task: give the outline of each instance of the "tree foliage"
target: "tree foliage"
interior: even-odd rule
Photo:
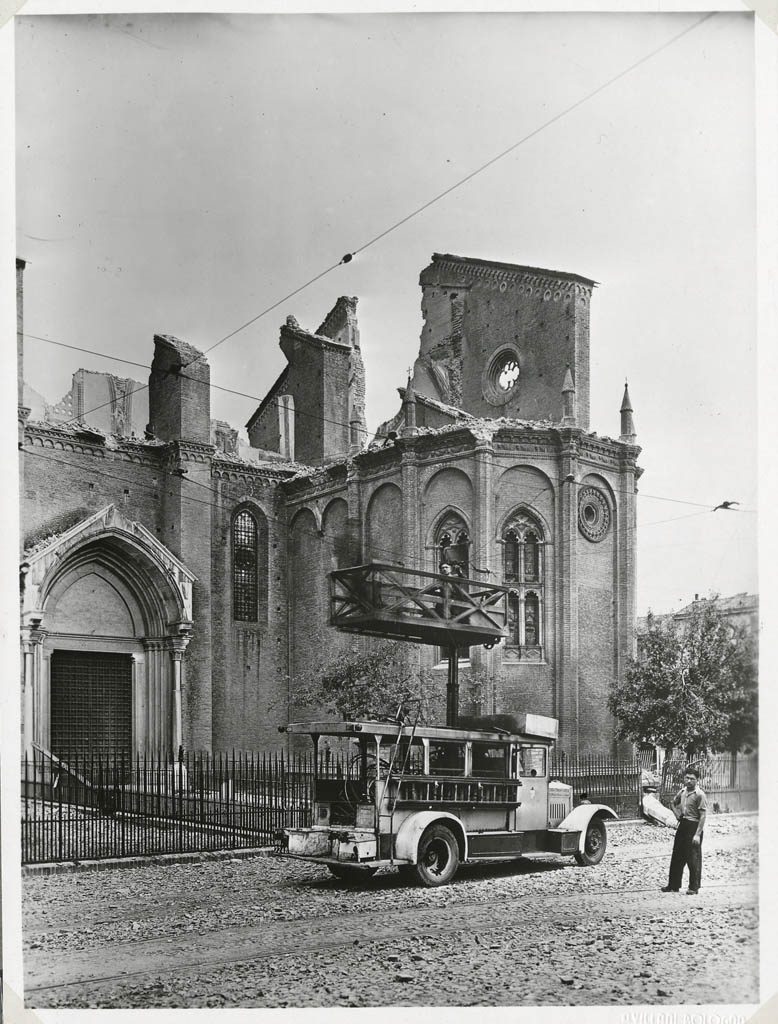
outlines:
[[[614,688],[609,699],[609,706],[619,723],[619,735],[637,742],[649,742],[670,749],[682,749],[688,755],[706,750],[733,751],[756,744],[758,701],[756,662],[752,641],[744,629],[732,626],[721,613],[715,599],[696,603],[688,624],[660,623],[649,613],[647,632],[638,638],[638,657],[631,660],[623,677]]]
[[[306,680],[296,699],[297,706],[314,707],[347,718],[373,718],[394,717],[401,702],[414,716],[417,707],[420,711],[420,721],[432,721],[439,713],[440,695],[429,673],[419,670],[418,647],[401,641],[382,640],[372,642],[369,647],[357,642],[339,652],[313,676]]]

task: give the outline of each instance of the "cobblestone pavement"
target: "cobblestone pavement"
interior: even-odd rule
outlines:
[[[578,868],[568,859],[548,857],[507,865],[464,866],[453,885],[433,890],[406,886],[393,870],[385,870],[360,887],[347,886],[316,865],[267,858],[146,867],[131,870],[27,877],[24,888],[27,1005],[38,1007],[136,1007],[468,1005],[746,1004],[758,1002],[756,816],[723,816],[710,819],[705,838],[703,890],[697,898],[658,892],[666,880],[673,832],[645,824],[611,823],[607,856],[597,868]]]

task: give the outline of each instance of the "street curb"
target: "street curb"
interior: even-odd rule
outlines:
[[[39,876],[118,869],[123,870],[155,865],[193,864],[217,861],[234,861],[271,856],[275,847],[260,847],[234,850],[205,851],[199,852],[150,855],[121,858],[109,858],[97,860],[70,861],[23,865],[21,869],[22,876]]]
[[[272,856],[275,848],[270,846],[256,848],[149,855],[121,858],[109,858],[97,860],[71,861],[22,865],[21,872],[23,877],[38,876],[109,870],[113,869],[124,870],[155,865],[195,864],[218,861],[237,861]],[[638,818],[630,819],[610,819],[605,823],[610,827],[621,825],[650,824],[644,819]],[[757,816],[759,811],[732,812],[731,816]],[[724,812],[715,817],[726,817],[731,815]]]

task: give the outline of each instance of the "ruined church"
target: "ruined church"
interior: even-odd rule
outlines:
[[[53,406],[20,384],[22,744],[52,750],[276,750],[279,725],[296,716],[296,688],[351,639],[329,625],[328,571],[373,560],[437,572],[444,559],[467,576],[510,586],[508,636],[495,647],[463,649],[461,673],[481,679],[481,712],[534,712],[560,719],[559,749],[571,755],[619,751],[607,693],[633,651],[635,619],[635,508],[639,452],[628,391],[621,396],[617,437],[602,436],[590,430],[590,306],[595,282],[576,274],[436,253],[420,275],[422,324],[419,353],[409,379],[398,381],[398,413],[368,440],[365,381],[355,298],[341,297],[314,332],[288,317],[279,334],[287,366],[274,382],[246,425],[247,443],[231,425],[210,419],[210,366],[201,352],[174,336],[156,335],[148,387],[104,373],[78,369],[64,398]],[[445,688],[446,662],[439,648],[421,647],[418,664]],[[19,341],[23,334],[23,261],[17,261]]]

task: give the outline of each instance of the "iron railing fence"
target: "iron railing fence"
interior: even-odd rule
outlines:
[[[56,756],[37,749],[22,761],[22,862],[27,864],[255,847],[271,844],[282,827],[305,827],[313,824],[313,754],[285,754],[235,753],[228,755],[182,752],[179,757],[93,753]],[[590,801],[608,804],[622,819],[639,815],[643,774],[642,758],[623,759],[594,755],[571,758],[555,751],[550,760],[550,777],[572,786],[576,804],[585,792]],[[757,806],[757,759],[755,755],[715,755],[697,761],[711,811],[755,810]],[[328,751],[320,753],[317,769],[321,778],[351,777],[356,768],[353,756]],[[664,761],[660,794],[667,804],[680,787],[688,761],[684,758]]]
[[[698,783],[706,795],[709,811],[720,812],[754,811],[758,809],[758,753],[747,754],[725,754],[703,755],[696,757],[675,757],[666,759],[662,765],[660,796],[662,802],[669,806],[673,798],[683,786],[686,767],[694,767],[699,773]]]
[[[583,755],[576,757],[569,757],[560,752],[554,752],[551,758],[550,777],[573,787],[574,803],[578,803],[584,793],[591,803],[602,803],[611,807],[621,819],[639,817],[642,794],[642,775],[643,767],[639,758],[615,758],[609,755]]]
[[[216,755],[186,752],[177,757],[87,753],[55,756],[36,749],[22,761],[22,863],[40,863],[253,847],[270,844],[279,828],[310,825],[312,818],[314,763],[312,755],[239,753]],[[342,756],[321,755],[318,767],[320,777],[342,778],[353,771],[353,763]]]

